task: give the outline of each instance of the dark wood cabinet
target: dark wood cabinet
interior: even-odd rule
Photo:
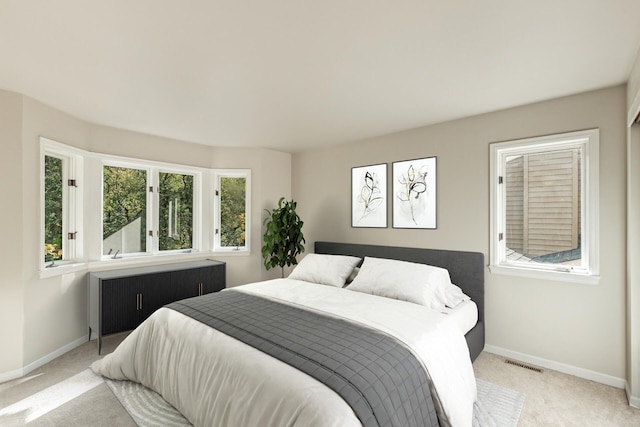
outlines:
[[[140,315],[139,308],[140,288],[133,283],[130,278],[117,278],[104,282],[105,286],[102,286],[100,315],[101,319],[101,335],[107,335],[118,332],[135,328],[139,321]]]
[[[103,336],[134,329],[159,308],[171,302],[222,290],[226,285],[226,265],[222,261],[205,260],[162,265],[95,272],[89,274],[89,335],[97,334],[99,354]]]
[[[201,275],[202,288],[203,292],[201,293],[205,294],[219,291],[226,287],[226,272],[222,269],[214,269],[205,275]],[[219,285],[223,284],[222,287]]]
[[[210,266],[206,267],[196,268],[185,270],[178,270],[170,272],[172,283],[181,283],[182,286],[174,288],[175,296],[175,300],[183,299],[196,296],[200,296],[209,293],[219,291],[224,288],[226,283],[224,270],[215,266]]]

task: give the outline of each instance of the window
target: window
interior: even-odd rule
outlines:
[[[42,164],[42,230],[42,266],[46,268],[54,267],[82,258],[82,246],[79,239],[81,224],[82,193],[79,189],[79,181],[77,177],[82,174],[82,157],[74,150],[45,138],[41,138]]]
[[[194,219],[197,214],[194,204],[199,172],[188,170],[178,172],[161,170],[156,163],[121,161],[107,161],[103,168],[103,230],[102,253],[104,257],[116,258],[123,255],[154,253],[166,251],[190,251],[196,248],[194,242]]]
[[[62,259],[63,255],[63,187],[63,159],[55,156],[45,155],[44,181],[45,193],[45,219],[44,223],[45,247],[44,261],[53,263],[55,260]]]
[[[598,269],[597,235],[598,231],[598,129],[578,132],[491,144],[491,268],[492,272],[591,282],[597,281]]]
[[[189,249],[193,247],[192,243],[193,235],[193,213],[194,179],[194,175],[159,172],[159,224],[160,228],[159,233],[159,251],[172,250]]]
[[[103,238],[102,243],[103,255],[116,257],[120,254],[126,254],[146,252],[147,220],[147,171],[143,169],[105,165],[103,169]]]
[[[250,186],[250,170],[238,170],[236,171],[221,171],[215,174],[215,206],[216,218],[214,226],[214,250],[223,251],[248,251],[250,246],[249,231],[246,224],[250,224],[249,215],[250,210],[249,206],[250,198],[249,190]]]
[[[189,257],[187,253],[203,251],[217,251],[242,254],[250,253],[250,187],[251,170],[217,170],[88,152],[41,137],[40,163],[41,183],[40,199],[41,203],[40,276],[47,277],[86,267],[81,262],[127,258],[127,264],[137,264],[136,258],[161,255],[168,259]],[[213,227],[216,231],[214,238],[201,238],[213,235]],[[52,269],[64,264],[66,268]]]

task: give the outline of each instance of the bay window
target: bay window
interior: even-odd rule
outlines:
[[[251,171],[246,169],[210,169],[95,153],[74,148],[41,137],[41,244],[40,263],[41,277],[59,274],[64,270],[49,268],[69,264],[68,268],[82,268],[81,263],[127,258],[127,264],[136,264],[135,258],[161,255],[167,257],[185,257],[187,253],[211,251],[239,254],[248,254],[250,250],[250,185]]]

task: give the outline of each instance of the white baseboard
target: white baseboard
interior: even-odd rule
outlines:
[[[484,351],[524,362],[544,368],[553,370],[578,377],[607,385],[621,389],[625,389],[626,385],[626,380],[605,374],[574,366],[522,353],[490,345],[485,345]]]
[[[625,382],[625,390],[628,401],[629,401],[629,405],[635,408],[640,409],[640,397],[633,396],[631,393],[628,382]]]
[[[0,384],[4,383],[4,382],[13,380],[17,378],[19,378],[25,375],[23,369],[18,369],[16,370],[0,373]]]
[[[55,359],[85,343],[88,339],[88,334],[64,346],[33,362],[20,369],[2,373],[0,373],[0,383],[16,379],[24,376],[36,369]]]

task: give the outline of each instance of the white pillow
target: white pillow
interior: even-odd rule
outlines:
[[[451,284],[446,288],[445,295],[446,300],[445,305],[450,308],[454,308],[458,305],[463,302],[471,299],[468,295],[464,294],[462,290],[458,286]]]
[[[423,264],[386,259],[366,257],[357,276],[347,289],[400,300],[416,303],[432,309],[440,309],[444,307],[447,301],[446,296],[446,288],[451,285],[448,270],[438,267]]]
[[[309,253],[300,262],[289,276],[289,278],[298,280],[339,287],[343,287],[347,279],[352,272],[354,268],[362,259],[358,257],[337,255],[332,255]]]

